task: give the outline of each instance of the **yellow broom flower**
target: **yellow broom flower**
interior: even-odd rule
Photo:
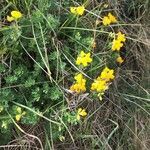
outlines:
[[[115,60],[120,64],[124,62],[124,58],[123,60],[121,56],[120,56]]]
[[[70,12],[76,15],[83,15],[84,11],[85,11],[85,7],[83,6],[79,6],[77,7],[70,7]]]
[[[86,117],[87,115],[87,113],[85,109],[79,108],[77,112],[77,120],[80,120],[81,117]]]
[[[123,47],[123,43],[120,43],[122,42],[116,39],[114,39],[112,43],[112,51],[120,51],[121,47]]]
[[[12,22],[12,21],[20,19],[22,17],[22,13],[19,11],[11,11],[11,16],[7,16],[7,20],[8,22]]]
[[[108,15],[103,17],[102,22],[104,26],[110,25],[112,23],[116,23],[117,21],[116,17],[110,13],[108,13]]]
[[[80,73],[78,74],[73,78],[77,81],[70,87],[70,90],[77,93],[85,92],[86,90],[86,81],[81,73]]]
[[[101,73],[100,78],[98,79],[102,79],[106,81],[107,82],[114,79],[115,78],[114,74],[114,70],[112,69],[107,68],[109,67],[105,67]]]
[[[111,23],[110,19],[106,16],[105,16],[102,21],[104,26],[110,25]]]
[[[125,42],[126,40],[125,34],[123,34],[120,32],[118,32],[117,36],[117,40],[121,42]]]
[[[111,22],[112,23],[116,23],[117,21],[116,17],[110,13],[108,13],[108,17]]]
[[[84,67],[88,66],[89,65],[87,64],[92,62],[91,54],[90,53],[86,53],[83,51],[82,50],[77,58],[76,63],[78,65],[83,65]]]

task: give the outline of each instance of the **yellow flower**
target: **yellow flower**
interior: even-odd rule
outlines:
[[[83,15],[84,11],[85,11],[85,7],[83,6],[79,6],[77,7],[70,7],[70,12],[76,15]]]
[[[19,11],[12,11],[11,14],[11,16],[7,16],[7,21],[12,22],[12,21],[20,19],[22,17],[22,13]]]
[[[87,81],[82,77],[84,76],[80,73],[78,74],[73,78],[75,79],[77,83],[85,83]]]
[[[112,43],[112,49],[113,51],[117,50],[115,51],[120,51],[121,47],[123,47],[123,43],[121,43],[121,41],[114,39]]]
[[[124,59],[121,59],[123,58],[119,56],[116,60],[119,64],[123,63],[124,61]]]
[[[123,42],[127,41],[126,40],[125,34],[123,34],[120,32],[118,32],[117,35],[116,40],[115,37],[112,43],[112,50],[114,51],[117,50],[115,51],[120,51],[121,47],[123,47]]]
[[[82,74],[81,73],[77,74],[74,78],[76,80],[75,84],[73,84],[70,88],[71,91],[79,93],[87,91],[86,90],[86,86],[85,88],[86,82],[86,80],[84,79]]]
[[[100,93],[101,93],[108,89],[108,86],[105,80],[101,80],[97,79],[93,81],[95,82],[92,83],[91,90],[95,91],[94,90]]]
[[[111,22],[112,23],[116,23],[117,21],[116,17],[114,16],[110,13],[108,13],[108,17]]]
[[[16,121],[20,121],[21,117],[25,115],[26,113],[24,110],[23,113],[21,107],[17,107],[16,109],[17,113],[15,117]]]
[[[101,101],[102,99],[102,95],[103,97],[104,93],[108,88],[110,80],[114,79],[115,75],[114,77],[114,70],[112,69],[107,68],[109,67],[105,67],[101,73],[97,78],[98,79],[95,79],[91,86],[91,90],[94,91],[98,92],[98,96]]]
[[[16,121],[20,121],[20,120],[22,116],[21,114],[18,114],[15,116],[16,120]]]
[[[115,75],[114,77],[114,70],[112,69],[107,68],[109,67],[105,67],[101,73],[97,78],[98,79],[95,79],[91,86],[91,90],[96,91],[102,96],[104,93],[104,91],[108,89],[108,84],[110,81],[110,80],[114,79]]]
[[[77,120],[80,120],[81,116],[84,117],[88,116],[87,115],[87,113],[85,109],[79,108],[77,112]]]
[[[88,53],[87,54],[85,53],[83,52],[85,51],[81,51],[81,52],[77,58],[76,63],[78,65],[83,65],[85,67],[89,64],[87,63],[91,63],[92,62],[92,58],[89,56],[92,54]]]
[[[117,21],[116,17],[114,16],[110,13],[108,13],[108,15],[103,17],[102,21],[104,26],[110,25],[112,23],[116,23]]]
[[[71,91],[78,93],[85,92],[86,90],[86,88],[84,84],[80,84],[77,83],[73,84],[70,88]]]
[[[105,16],[102,21],[104,26],[110,25],[111,21],[110,21],[109,17]]]
[[[107,82],[113,79],[114,79],[115,75],[114,77],[114,70],[112,69],[107,68],[109,67],[105,67],[101,73],[100,78],[98,79],[102,79],[106,81]]]
[[[22,17],[22,13],[19,11],[13,11],[12,10],[11,15],[13,18],[18,19]]]
[[[85,7],[84,6],[80,6],[76,8],[78,9],[76,10],[78,15],[83,15],[84,11],[85,11]]]
[[[118,32],[117,36],[117,40],[121,42],[125,42],[126,40],[125,34],[123,34],[120,32]]]

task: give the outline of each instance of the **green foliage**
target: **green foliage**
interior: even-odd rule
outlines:
[[[39,121],[39,117],[35,114],[29,111],[27,113],[26,111],[26,116],[22,117],[22,123],[27,125],[32,124],[30,125],[34,125]],[[34,110],[33,106],[32,109]],[[36,111],[38,111],[37,109]],[[27,116],[29,117],[26,117]]]
[[[0,60],[0,145],[8,143],[11,139],[12,132],[16,125],[35,125],[43,123],[49,140],[53,146],[53,142],[63,142],[67,139],[69,143],[82,143],[81,138],[86,143],[88,148],[98,149],[107,145],[106,149],[112,145],[113,150],[121,143],[123,146],[127,144],[130,150],[134,147],[131,143],[130,139],[124,143],[125,133],[127,129],[123,123],[124,121],[131,129],[134,121],[133,114],[135,117],[142,110],[148,114],[147,108],[149,108],[149,93],[134,81],[134,72],[139,72],[139,69],[130,68],[130,62],[121,70],[122,66],[116,63],[117,58],[121,53],[111,50],[112,44],[115,34],[119,31],[124,31],[127,27],[123,28],[119,23],[126,25],[123,21],[122,15],[116,14],[120,20],[117,24],[105,27],[102,23],[103,16],[108,10],[103,6],[105,2],[83,1],[71,1],[67,0],[63,1],[45,0],[8,0],[1,2],[0,7]],[[91,92],[91,84],[99,75],[105,66],[108,66],[115,71],[116,82],[108,82],[109,89],[104,93]],[[79,72],[83,74],[86,80],[87,89],[85,93],[76,93],[70,90],[71,85],[75,82],[73,77]],[[91,53],[92,63],[85,68],[76,64],[77,57],[82,50],[87,53]],[[83,16],[71,14],[70,10],[70,6],[77,6],[84,3],[86,9]],[[84,107],[89,110],[88,122],[81,117],[81,121],[77,119],[78,107]],[[6,19],[12,10],[19,10],[23,15],[20,19],[10,22]],[[129,8],[128,16],[134,12],[136,7],[141,4],[141,0],[130,7],[127,7],[131,1],[126,2],[125,13]],[[119,10],[119,6],[115,5],[115,10],[112,6],[108,6],[111,11]],[[130,33],[127,40],[132,40],[138,42],[139,39],[130,38]],[[130,44],[127,48],[128,52],[132,51]],[[149,86],[147,82],[143,82],[146,88]],[[81,123],[83,120],[85,127],[83,130]],[[137,19],[136,16],[131,15],[131,18]],[[131,58],[134,66],[136,61]],[[103,96],[105,101],[99,101]],[[129,56],[124,55],[125,61]],[[134,55],[140,57],[140,53]],[[131,135],[131,132],[127,131],[127,134]],[[72,140],[72,134],[76,137]],[[102,134],[102,137],[96,134]],[[20,112],[17,111],[19,106]],[[139,86],[143,91],[139,90]],[[134,105],[130,105],[131,101]],[[123,135],[121,130],[124,130]],[[142,8],[147,6],[143,5]],[[122,71],[120,76],[120,70]]]
[[[50,99],[51,99],[55,101],[55,100],[59,100],[61,98],[62,94],[58,88],[59,87],[52,87],[48,90],[51,90],[48,92],[52,93],[50,95]]]

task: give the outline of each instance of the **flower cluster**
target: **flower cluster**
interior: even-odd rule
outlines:
[[[90,53],[86,53],[83,51],[82,50],[77,58],[76,63],[78,65],[83,65],[83,67],[84,67],[88,66],[89,65],[87,64],[92,62],[91,54]]]
[[[76,117],[78,121],[79,119],[80,121],[81,117],[86,117],[87,115],[87,113],[85,109],[79,108],[77,112],[77,116]]]
[[[117,21],[116,17],[114,16],[110,13],[108,13],[108,15],[103,17],[102,21],[104,26],[110,25],[112,23],[116,23]]]
[[[92,82],[91,90],[94,90],[101,93],[108,89],[108,86],[105,80],[102,80],[102,79],[98,77],[99,78],[95,79],[93,83]]]
[[[117,35],[117,37],[115,37],[112,43],[112,50],[115,51],[120,51],[121,47],[123,47],[123,44],[126,40],[125,34],[123,34],[120,32],[118,32]]]
[[[78,93],[85,92],[86,90],[86,85],[85,87],[86,81],[81,73],[78,73],[74,78],[76,81],[70,88],[71,91]],[[91,54],[90,53],[86,53],[83,51],[82,50],[77,58],[76,63],[78,65],[82,65],[84,67],[88,66],[88,64],[92,62]]]
[[[74,78],[76,81],[70,88],[71,91],[78,93],[85,92],[86,91],[86,87],[85,84],[86,86],[86,81],[81,73],[77,74]]]
[[[126,40],[125,34],[123,34],[120,32],[119,31],[116,35],[118,36],[114,37],[112,44],[112,51],[116,51],[120,52],[121,48],[123,47],[124,43]],[[118,62],[120,64],[124,62],[124,59],[119,55],[116,60],[116,62]]]
[[[95,91],[101,94],[102,95],[103,95],[105,90],[107,90],[109,85],[110,81],[114,79],[115,75],[114,77],[114,70],[112,69],[107,68],[109,67],[105,67],[101,73],[97,78],[97,80],[96,78],[92,84],[91,89],[93,91]]]
[[[7,21],[9,22],[13,22],[12,21],[20,19],[22,17],[22,13],[19,11],[11,11],[11,16],[8,15],[7,17]]]
[[[95,91],[101,101],[102,99],[102,97],[107,89],[109,88],[109,86],[114,78],[115,78],[115,73],[114,69],[110,69],[110,68],[106,66],[102,71],[98,77],[92,83],[90,89],[91,91]],[[118,32],[117,34],[113,33],[110,33],[110,35],[113,39],[112,44],[112,48],[111,46],[112,51],[115,51],[120,52],[120,49],[123,47],[124,43],[126,40],[125,34]],[[73,78],[77,81],[70,87],[70,90],[77,93],[81,93],[86,91],[86,81],[82,74],[80,73],[79,73]],[[83,68],[88,66],[93,60],[91,56],[91,53],[86,53],[83,51],[81,51],[78,56],[76,60],[76,65],[81,66],[83,66],[79,69],[83,69]],[[103,17],[102,22],[104,26],[105,26],[109,25],[113,23],[117,23],[117,20],[115,16],[110,13],[108,13],[108,15]],[[85,9],[84,6],[80,6],[78,7],[70,7],[71,14],[72,13],[76,15],[83,15]],[[80,108],[77,110],[76,117],[78,121],[79,119],[80,121],[81,117],[86,117],[87,115],[87,113],[85,109]],[[124,59],[118,54],[118,58],[117,56],[116,62],[117,62],[120,64],[124,62]],[[95,40],[92,44],[92,48],[95,48],[96,46]],[[99,23],[97,20],[96,25],[100,24]]]
[[[105,67],[101,73],[100,78],[105,81],[108,82],[114,79],[115,75],[114,77],[114,70],[112,69],[107,68],[109,67]]]
[[[76,15],[83,15],[84,11],[85,11],[85,7],[83,6],[79,6],[77,7],[70,7],[70,12]]]

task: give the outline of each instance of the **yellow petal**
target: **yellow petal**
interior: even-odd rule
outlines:
[[[105,81],[106,80],[102,80],[98,82],[97,89],[96,88],[97,92],[104,92],[108,87]]]
[[[112,79],[114,79],[114,70],[112,69],[107,68],[109,67],[105,67],[101,73],[100,77],[96,80],[98,80],[102,82],[101,80],[103,80],[103,82],[107,82],[111,80]]]
[[[20,121],[21,118],[21,114],[19,114],[15,116],[16,120],[16,121]]]
[[[9,16],[7,16],[7,21],[10,22],[14,21],[14,18]]]
[[[120,51],[121,47],[123,47],[123,42],[122,44],[120,40],[113,40],[112,47],[113,52],[114,51],[117,50],[115,51]]]
[[[79,84],[83,78],[83,76],[80,72],[79,74],[77,74],[74,78]]]
[[[12,11],[11,14],[14,19],[18,19],[22,17],[22,13],[18,11]]]
[[[110,13],[109,12],[108,16],[111,22],[112,23],[116,23],[117,21],[116,17],[114,16]]]
[[[83,57],[87,54],[83,51],[80,52],[80,57]]]
[[[84,117],[87,116],[87,111],[86,113],[85,109],[82,109],[81,113],[80,111],[80,116]]]
[[[103,70],[104,71],[101,71],[106,73],[110,71],[110,69],[106,66]]]
[[[80,120],[80,115],[78,113],[76,118],[78,119],[76,120]]]
[[[83,15],[84,11],[85,11],[85,7],[84,6],[80,6],[76,8],[78,9],[76,10],[78,15]]]
[[[111,21],[110,20],[106,15],[102,20],[104,26],[110,25]]]
[[[79,108],[77,112],[79,114],[82,110],[82,108]]]
[[[74,7],[70,7],[70,12],[74,14],[76,14],[76,9],[78,8]]]
[[[85,67],[89,64],[87,63],[91,63],[92,62],[92,58],[89,56],[92,54],[88,53],[87,54],[83,51],[82,50],[77,58],[76,63],[77,65],[81,65],[81,64]]]
[[[121,42],[125,42],[126,40],[125,34],[122,34],[121,32],[118,32],[117,36],[118,34],[117,40]]]
[[[78,85],[77,84],[73,84],[70,88],[70,90],[74,92],[78,92]]]
[[[82,64],[84,67],[88,66],[88,64],[86,60],[84,60],[83,59]]]
[[[122,63],[125,61],[122,59],[123,58],[119,56],[116,60],[117,62],[121,64]]]

